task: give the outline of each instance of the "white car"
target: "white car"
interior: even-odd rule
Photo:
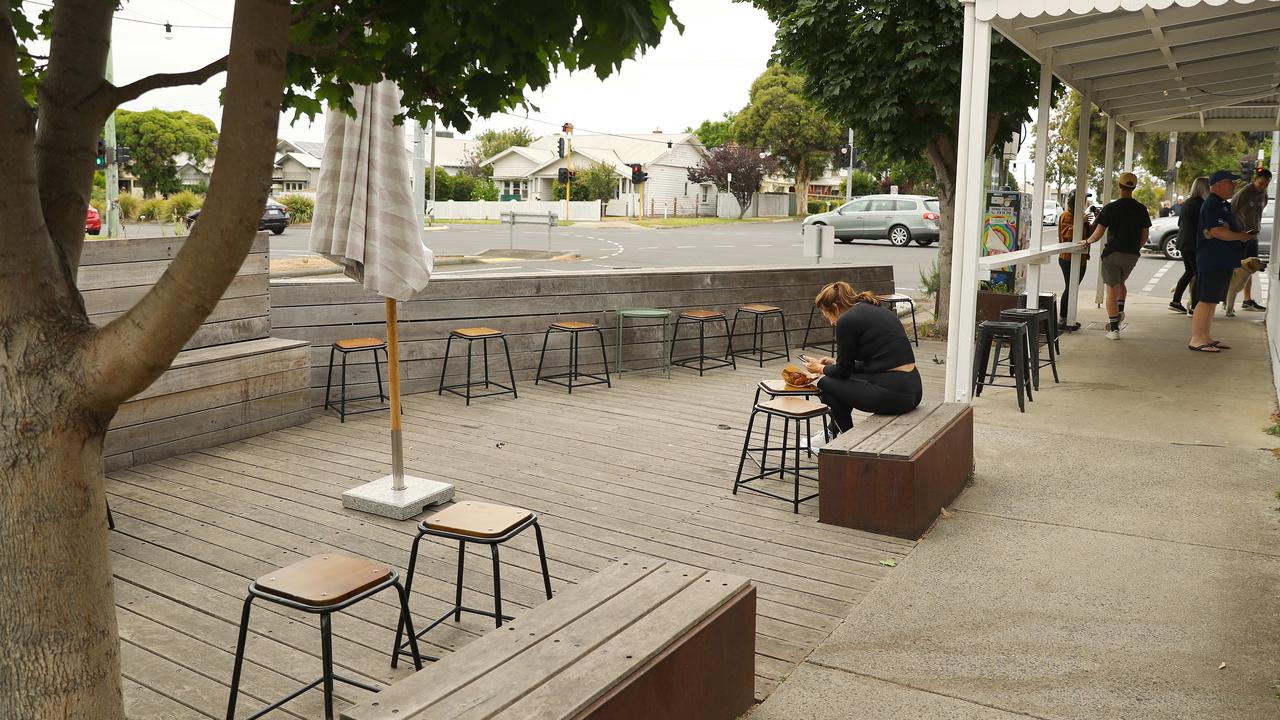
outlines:
[[[1047,226],[1057,225],[1062,212],[1062,207],[1056,200],[1046,199],[1044,205],[1043,224]]]

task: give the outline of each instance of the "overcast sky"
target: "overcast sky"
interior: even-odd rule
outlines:
[[[499,115],[475,121],[473,130],[526,124],[538,134],[551,132],[568,120],[580,131],[645,132],[656,129],[678,131],[744,106],[751,82],[764,70],[772,49],[774,27],[763,12],[750,5],[723,0],[674,0],[675,11],[686,27],[682,35],[669,26],[657,48],[636,60],[625,63],[621,71],[602,82],[587,73],[559,74],[544,91],[527,95],[538,110],[526,118]],[[227,53],[234,0],[127,0],[113,25],[115,82],[125,83],[156,72],[173,72],[197,68]],[[129,109],[185,109],[207,115],[220,123],[221,110],[218,99],[226,75],[220,75],[201,86],[157,90],[123,106]],[[310,125],[304,120],[290,128],[288,115],[282,119],[280,136],[297,140],[322,140],[323,121]],[[173,23],[173,38],[166,41],[163,27],[144,23]]]

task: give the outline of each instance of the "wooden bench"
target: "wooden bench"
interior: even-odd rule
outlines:
[[[340,714],[344,720],[506,719],[511,720],[605,719],[732,720],[749,709],[753,701],[756,592],[747,579],[631,554],[588,579],[457,651]]]
[[[819,457],[819,522],[918,540],[931,525],[943,507],[951,503],[964,487],[973,466],[973,423],[971,406],[960,403],[924,404],[904,416],[871,416],[821,449]]]

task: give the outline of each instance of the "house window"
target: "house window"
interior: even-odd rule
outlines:
[[[303,181],[289,181],[287,180],[283,182],[285,192],[296,192],[305,190],[306,183]]]
[[[516,195],[523,199],[528,197],[528,188],[527,181],[513,180],[504,180],[502,183],[502,195]]]

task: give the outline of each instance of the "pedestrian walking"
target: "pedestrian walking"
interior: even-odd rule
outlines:
[[[1120,198],[1104,206],[1098,216],[1094,230],[1086,242],[1091,244],[1106,236],[1107,242],[1102,252],[1100,270],[1103,281],[1107,288],[1106,307],[1108,314],[1108,326],[1106,337],[1111,340],[1118,339],[1124,315],[1127,292],[1126,282],[1139,258],[1140,250],[1146,243],[1152,219],[1145,206],[1132,197],[1138,179],[1132,172],[1122,172],[1117,180]]]
[[[1259,230],[1264,209],[1268,201],[1267,189],[1273,176],[1268,169],[1261,169],[1256,172],[1252,181],[1241,188],[1231,200],[1231,205],[1241,229],[1247,232]],[[1244,286],[1244,300],[1241,306],[1243,310],[1264,312],[1266,308],[1255,301],[1252,296],[1252,276]],[[1242,258],[1257,257],[1259,250],[1257,234],[1244,248]]]
[[[1204,202],[1200,214],[1199,228],[1200,236],[1197,247],[1197,281],[1198,301],[1193,311],[1192,334],[1187,348],[1193,351],[1216,353],[1230,347],[1211,338],[1212,318],[1218,304],[1225,300],[1233,271],[1240,266],[1242,246],[1254,239],[1254,235],[1243,231],[1229,201],[1239,176],[1221,169],[1209,177],[1210,193]]]
[[[1072,295],[1077,291],[1088,264],[1090,253],[1088,246],[1081,252],[1079,270],[1074,283],[1070,279],[1071,253],[1061,253],[1057,261],[1064,276],[1064,289],[1060,303],[1058,327],[1066,331],[1079,330],[1079,322],[1068,327],[1067,319]],[[1068,196],[1065,208],[1059,218],[1058,229],[1058,242],[1073,242],[1075,195],[1074,189]],[[1090,237],[1094,229],[1092,214],[1086,213],[1082,231],[1082,238]],[[1086,192],[1085,198],[1092,197],[1092,193]]]
[[[1175,287],[1172,301],[1168,304],[1171,310],[1191,315],[1196,305],[1198,294],[1195,282],[1197,241],[1200,236],[1199,227],[1200,212],[1209,192],[1209,177],[1202,176],[1196,178],[1191,188],[1191,198],[1182,202],[1178,228],[1177,244],[1184,270]],[[1183,306],[1181,302],[1183,293],[1190,290],[1190,307]]]

